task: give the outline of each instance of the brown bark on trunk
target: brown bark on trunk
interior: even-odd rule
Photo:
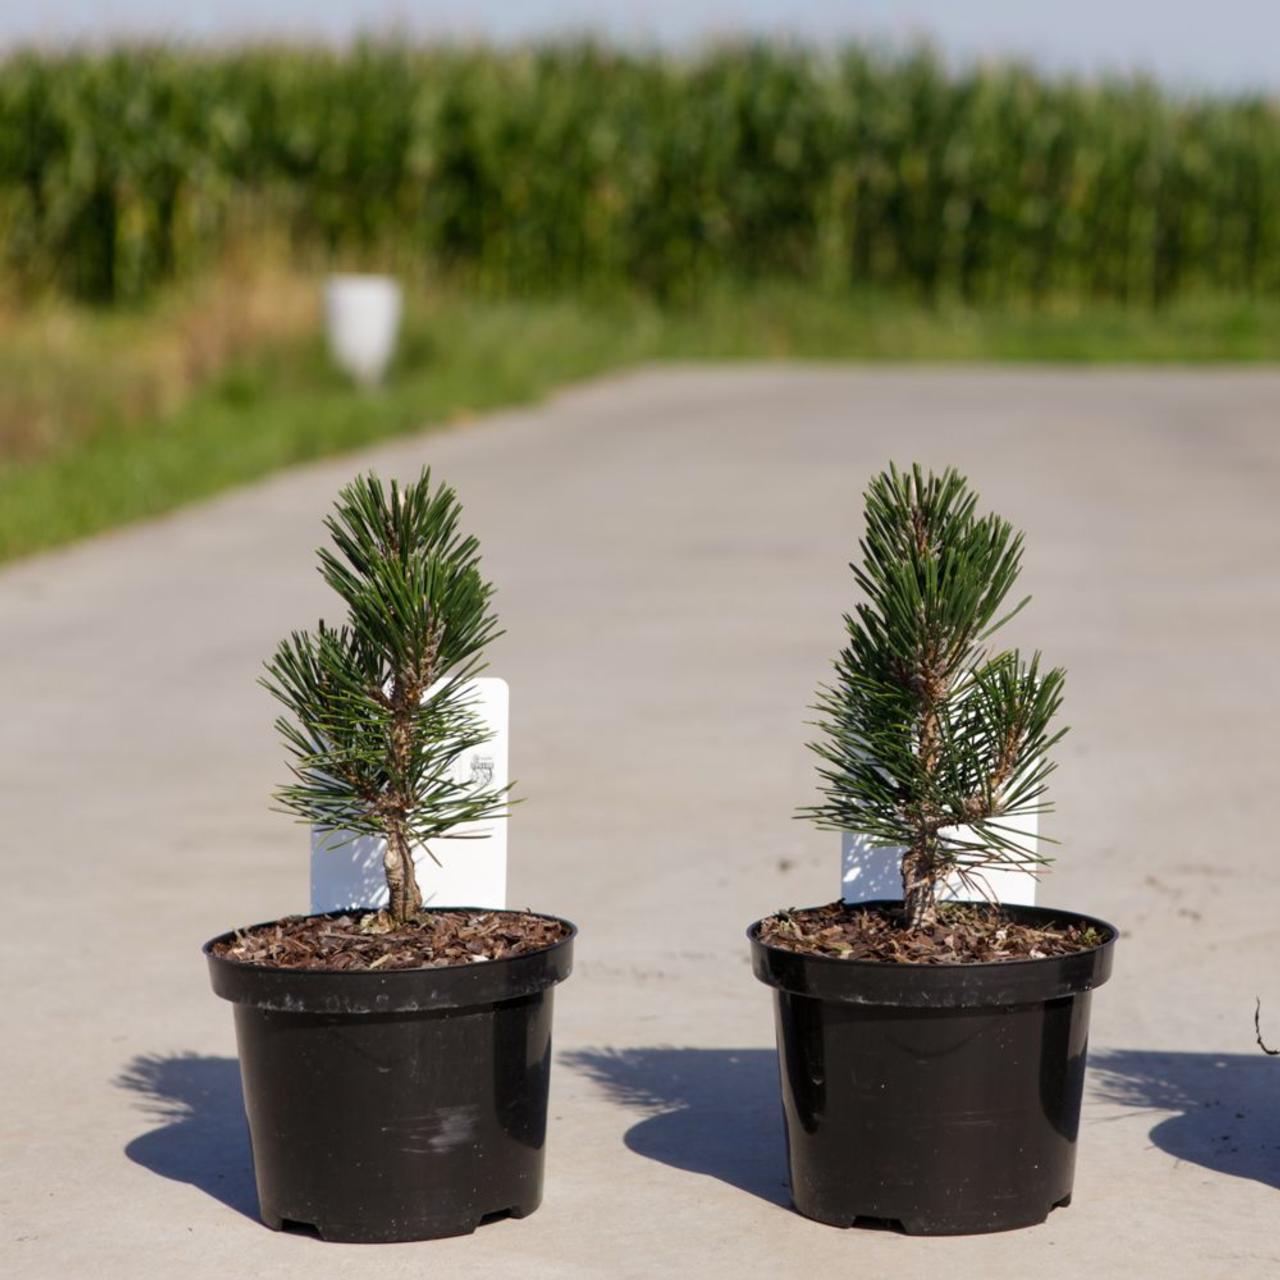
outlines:
[[[412,680],[398,673],[394,679],[390,700],[392,719],[389,742],[396,785],[385,811],[387,838],[384,860],[384,870],[389,892],[389,912],[397,922],[408,922],[420,911],[423,905],[404,824],[409,799],[405,792],[405,780],[412,751],[413,717],[420,695],[419,686]]]
[[[910,932],[935,924],[937,913],[936,896],[938,876],[937,839],[925,825],[925,815],[920,815],[922,829],[902,859],[903,903],[902,927]],[[918,753],[924,772],[931,777],[936,769],[939,746],[939,722],[938,703],[941,697],[937,678],[930,672],[921,677],[920,687],[923,704]]]
[[[902,922],[904,929],[915,930],[930,926],[936,922],[937,911],[936,894],[936,878],[932,873],[930,853],[926,846],[912,848],[904,857],[902,864],[903,898],[904,904]]]
[[[389,891],[389,911],[395,921],[403,923],[411,920],[422,908],[421,892],[417,883],[411,851],[404,832],[393,827],[388,833],[384,858],[384,869]]]

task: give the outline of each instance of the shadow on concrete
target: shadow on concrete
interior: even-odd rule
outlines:
[[[1261,1055],[1125,1050],[1095,1050],[1089,1054],[1089,1076],[1093,1097],[1115,1105],[1178,1113],[1155,1123],[1149,1135],[1154,1145],[1171,1156],[1228,1175],[1253,1180],[1280,1190],[1280,1065]]]
[[[142,1097],[142,1108],[161,1124],[131,1141],[124,1150],[129,1159],[163,1177],[190,1184],[238,1212],[257,1220],[258,1206],[238,1063],[232,1058],[180,1054],[171,1056],[141,1055],[129,1062],[115,1081],[117,1085]]]
[[[636,1048],[615,1050],[606,1048],[562,1054],[562,1062],[598,1082],[612,1099],[624,1106],[650,1114],[627,1130],[624,1140],[629,1150],[675,1168],[710,1176],[781,1207],[790,1205],[776,1053],[771,1049]]]

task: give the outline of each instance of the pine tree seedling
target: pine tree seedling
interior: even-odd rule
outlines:
[[[465,754],[491,738],[474,683],[497,626],[475,539],[460,532],[459,500],[425,471],[404,487],[365,474],[343,489],[326,525],[331,540],[319,553],[319,572],[345,606],[345,619],[288,636],[267,664],[263,683],[285,708],[276,723],[289,754],[292,778],[275,793],[280,807],[341,846],[353,834],[382,841],[389,908],[294,915],[222,934],[204,945],[214,992],[236,1005],[236,1028],[262,1218],[274,1230],[302,1223],[324,1240],[376,1243],[461,1236],[492,1216],[526,1217],[541,1203],[552,1011],[549,991],[571,973],[574,925],[533,911],[424,904],[413,856],[439,837],[482,834],[464,826],[504,815],[509,791],[463,769]],[[461,1139],[423,1141],[424,1125],[438,1117],[465,1117]]]
[[[819,757],[822,801],[801,811],[821,828],[859,833],[877,847],[902,847],[903,929],[917,931],[935,923],[940,887],[952,875],[976,896],[985,897],[984,871],[1012,867],[1035,874],[1048,859],[1029,846],[1012,819],[1047,812],[1046,781],[1054,768],[1048,754],[1067,730],[1049,727],[1062,702],[1063,670],[1042,670],[1039,653],[1025,661],[1017,651],[993,648],[993,635],[1028,602],[1005,604],[1019,574],[1023,538],[1002,517],[976,514],[977,497],[954,469],[925,474],[917,464],[905,472],[893,466],[873,480],[866,494],[866,530],[860,545],[863,563],[850,566],[865,598],[844,618],[848,641],[836,661],[834,682],[821,690],[816,708],[824,739],[810,745]]]
[[[279,645],[262,683],[287,709],[275,723],[291,757],[292,780],[275,792],[280,808],[341,838],[347,832],[382,838],[390,917],[397,923],[410,922],[423,908],[411,850],[466,825],[503,815],[509,792],[454,778],[462,754],[490,738],[468,684],[484,667],[483,650],[499,631],[491,608],[492,586],[481,575],[478,541],[459,532],[460,506],[454,490],[442,484],[433,490],[426,468],[416,482],[387,487],[371,473],[344,487],[326,524],[332,543],[318,552],[322,577],[346,605],[346,621],[335,628],[321,621],[313,632],[297,631]]]

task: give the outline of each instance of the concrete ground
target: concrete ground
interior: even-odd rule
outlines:
[[[0,1274],[13,1278],[599,1276],[1193,1277],[1275,1276],[1280,1262],[1280,1067],[1253,1046],[1253,997],[1280,1041],[1280,931],[1274,831],[1280,713],[1280,374],[772,368],[650,371],[577,389],[545,406],[298,470],[174,516],[9,568],[0,577],[0,773],[4,902]],[[840,641],[865,480],[890,458],[965,468],[988,503],[1027,531],[1024,586],[1036,596],[1015,637],[1068,668],[1068,736],[1056,784],[1060,861],[1040,900],[1096,913],[1124,926],[1113,981],[1095,997],[1092,1059],[1074,1205],[1023,1233],[944,1240],[818,1226],[787,1209],[768,991],[751,978],[743,929],[771,908],[829,900],[837,891],[837,841],[791,818],[813,792],[804,710]],[[513,769],[528,800],[512,819],[512,903],[565,913],[581,925],[577,972],[559,992],[546,1203],[531,1219],[493,1223],[467,1239],[369,1248],[272,1233],[257,1223],[228,1007],[210,993],[199,944],[225,927],[306,908],[306,835],[267,807],[283,761],[255,675],[279,635],[329,607],[312,563],[322,517],[339,484],[365,465],[408,476],[426,460],[458,487],[496,583],[506,629],[493,664],[513,685]]]

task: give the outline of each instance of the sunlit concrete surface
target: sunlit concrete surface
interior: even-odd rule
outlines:
[[[1253,998],[1280,1041],[1280,933],[1275,815],[1280,769],[1280,374],[1263,372],[858,369],[780,366],[649,371],[575,389],[545,406],[294,471],[204,505],[0,572],[0,786],[3,796],[0,1273],[15,1278],[748,1276],[1274,1277],[1280,1264],[1280,1066],[1253,1046]],[[1075,1201],[1035,1230],[939,1241],[815,1225],[788,1210],[768,993],[749,973],[744,927],[767,910],[836,896],[839,843],[791,817],[813,795],[805,710],[839,643],[866,478],[890,459],[965,468],[985,500],[1027,531],[1024,585],[1036,598],[1016,623],[1016,639],[1068,668],[1068,721],[1049,832],[1063,843],[1040,900],[1094,912],[1123,926],[1113,982],[1098,994]],[[490,1224],[470,1238],[415,1245],[345,1247],[269,1232],[257,1222],[228,1005],[211,995],[198,946],[218,930],[306,907],[307,835],[267,806],[284,764],[256,673],[278,636],[332,606],[312,565],[322,517],[340,483],[365,465],[408,477],[427,461],[458,487],[483,545],[506,629],[493,665],[512,684],[512,771],[527,799],[511,822],[511,902],[570,915],[581,927],[577,972],[559,992],[546,1203],[531,1219]]]

